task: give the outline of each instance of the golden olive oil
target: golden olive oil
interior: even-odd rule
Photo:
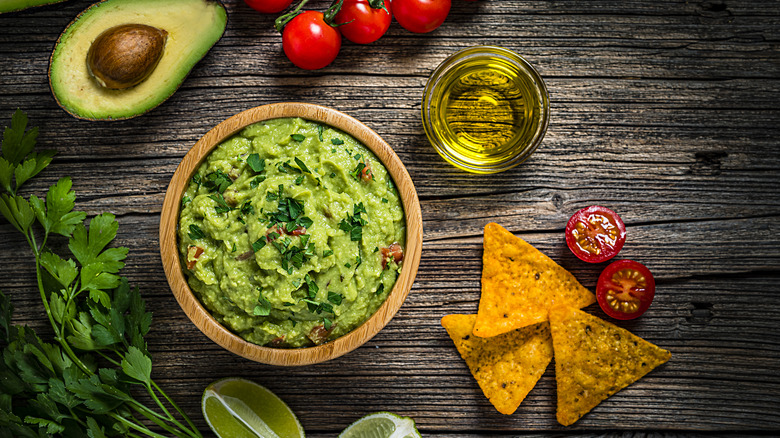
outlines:
[[[493,173],[513,167],[526,159],[539,143],[547,124],[547,94],[543,83],[534,70],[518,56],[502,49],[493,54],[485,49],[499,49],[482,47],[476,55],[463,57],[450,65],[445,62],[434,74],[432,87],[429,81],[424,100],[423,117],[426,129],[432,142],[442,156],[453,164],[466,170],[482,173]]]

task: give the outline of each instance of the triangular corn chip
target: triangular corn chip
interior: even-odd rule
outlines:
[[[670,359],[671,353],[648,342],[624,329],[575,308],[561,306],[551,309],[549,322],[552,334],[556,365],[557,395],[557,421],[565,426],[571,425],[605,399],[639,379],[652,370]]]
[[[491,337],[518,328],[546,321],[550,307],[563,304],[579,308],[592,304],[596,301],[595,296],[578,282],[575,277],[548,257],[526,242],[495,223],[490,223],[485,227],[482,281],[482,290],[474,335],[482,337]]]
[[[514,413],[523,400],[541,377],[552,358],[553,353],[549,326],[546,322],[516,330],[491,338],[481,338],[473,336],[472,332],[477,315],[467,315],[451,314],[442,318],[441,322],[485,395],[498,411],[507,415]]]

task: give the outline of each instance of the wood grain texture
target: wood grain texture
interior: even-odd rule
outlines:
[[[385,409],[414,417],[424,436],[450,437],[515,436],[773,436],[780,433],[780,156],[780,3],[757,0],[576,1],[572,0],[455,0],[445,25],[430,34],[414,35],[393,23],[387,35],[368,47],[344,43],[337,61],[320,72],[298,70],[285,59],[270,16],[256,14],[240,0],[225,1],[229,16],[226,35],[194,69],[174,96],[144,117],[120,122],[90,123],[73,119],[58,108],[49,91],[46,71],[54,40],[75,15],[90,4],[89,0],[72,1],[0,16],[0,125],[6,125],[15,107],[22,107],[41,130],[39,147],[58,150],[54,163],[24,193],[40,195],[61,176],[72,176],[79,209],[95,214],[111,210],[121,222],[117,244],[131,248],[124,274],[140,288],[155,316],[149,339],[156,380],[205,428],[198,410],[201,390],[217,377],[247,377],[272,389],[296,411],[310,437],[333,436],[361,415]],[[425,240],[418,275],[407,300],[390,323],[365,345],[333,361],[304,367],[286,368],[254,363],[222,349],[201,333],[180,309],[165,279],[156,239],[167,184],[186,152],[213,126],[239,112],[262,104],[291,101],[325,104],[362,121],[390,145],[408,170],[420,198]],[[571,213],[596,202],[621,213],[629,235],[619,258],[636,259],[651,268],[658,283],[655,300],[645,317],[619,325],[672,352],[672,360],[609,399],[568,429],[555,423],[555,378],[552,365],[513,416],[499,415],[484,397],[438,322],[445,313],[475,313],[479,301],[483,226],[496,221],[552,257],[591,290],[605,264],[591,265],[579,261],[567,250],[561,233]],[[430,72],[449,55],[464,47],[496,44],[520,53],[540,71],[550,91],[550,125],[542,145],[527,162],[508,172],[486,176],[467,174],[445,163],[428,144],[420,119],[422,92]],[[16,305],[15,321],[49,334],[25,242],[6,224],[0,222],[0,287]],[[314,0],[308,6],[323,9],[329,1]],[[596,306],[585,310],[604,318]],[[65,252],[65,241],[52,242]]]

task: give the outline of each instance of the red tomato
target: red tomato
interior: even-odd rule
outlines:
[[[416,33],[425,33],[433,31],[441,25],[445,20],[450,10],[451,4],[451,0],[392,0],[392,10],[395,17],[399,24],[408,31]]]
[[[615,319],[626,320],[637,318],[645,312],[653,300],[655,292],[655,282],[652,274],[643,264],[630,260],[619,260],[609,265],[602,273],[599,278],[596,291],[597,301],[604,312]]]
[[[247,5],[256,10],[262,13],[276,13],[280,12],[289,7],[293,0],[244,0]]]
[[[567,244],[572,252],[581,260],[592,263],[599,263],[613,258],[623,247],[626,237],[626,231],[624,223],[617,213],[607,208],[599,206],[590,206],[579,211],[572,216],[566,226],[565,235]]]
[[[306,11],[299,14],[286,24],[283,31],[283,51],[291,62],[302,69],[311,70],[319,69],[329,65],[336,57],[341,47],[341,36],[339,31],[327,24],[321,12],[313,11]]]
[[[384,4],[386,9],[382,8],[378,9],[371,7],[368,0],[345,0],[339,12],[335,17],[335,23],[340,24],[347,23],[339,26],[342,35],[350,41],[359,44],[369,44],[379,39],[388,29],[392,20],[392,16],[389,10],[389,2],[386,0]]]
[[[400,263],[403,259],[403,255],[404,256],[402,247],[396,242],[395,242],[388,246],[390,247],[385,247],[381,248],[382,260],[382,268],[386,269],[387,264],[392,260],[396,263]]]

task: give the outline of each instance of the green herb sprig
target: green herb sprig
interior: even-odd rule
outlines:
[[[148,428],[153,424],[169,436],[197,438],[202,436],[188,417],[151,377],[152,363],[144,337],[151,327],[151,317],[137,288],[130,288],[127,279],[118,275],[129,249],[110,247],[117,234],[118,224],[113,215],[106,213],[95,216],[87,223],[85,213],[74,211],[75,199],[70,178],[64,177],[50,187],[44,199],[31,194],[27,200],[17,193],[24,183],[47,167],[54,155],[52,151],[33,153],[38,129],[27,130],[27,116],[17,109],[3,135],[0,163],[0,214],[24,236],[33,253],[38,290],[53,331],[53,343],[44,342],[32,329],[10,323],[13,309],[9,298],[0,291],[0,344],[3,348],[0,364],[0,436],[28,437],[57,436],[165,436]],[[64,258],[52,251],[47,244],[57,234],[67,239],[70,257]],[[222,175],[212,174],[200,182],[220,192],[225,182]],[[133,387],[143,389],[147,394],[143,401],[135,399]]]

